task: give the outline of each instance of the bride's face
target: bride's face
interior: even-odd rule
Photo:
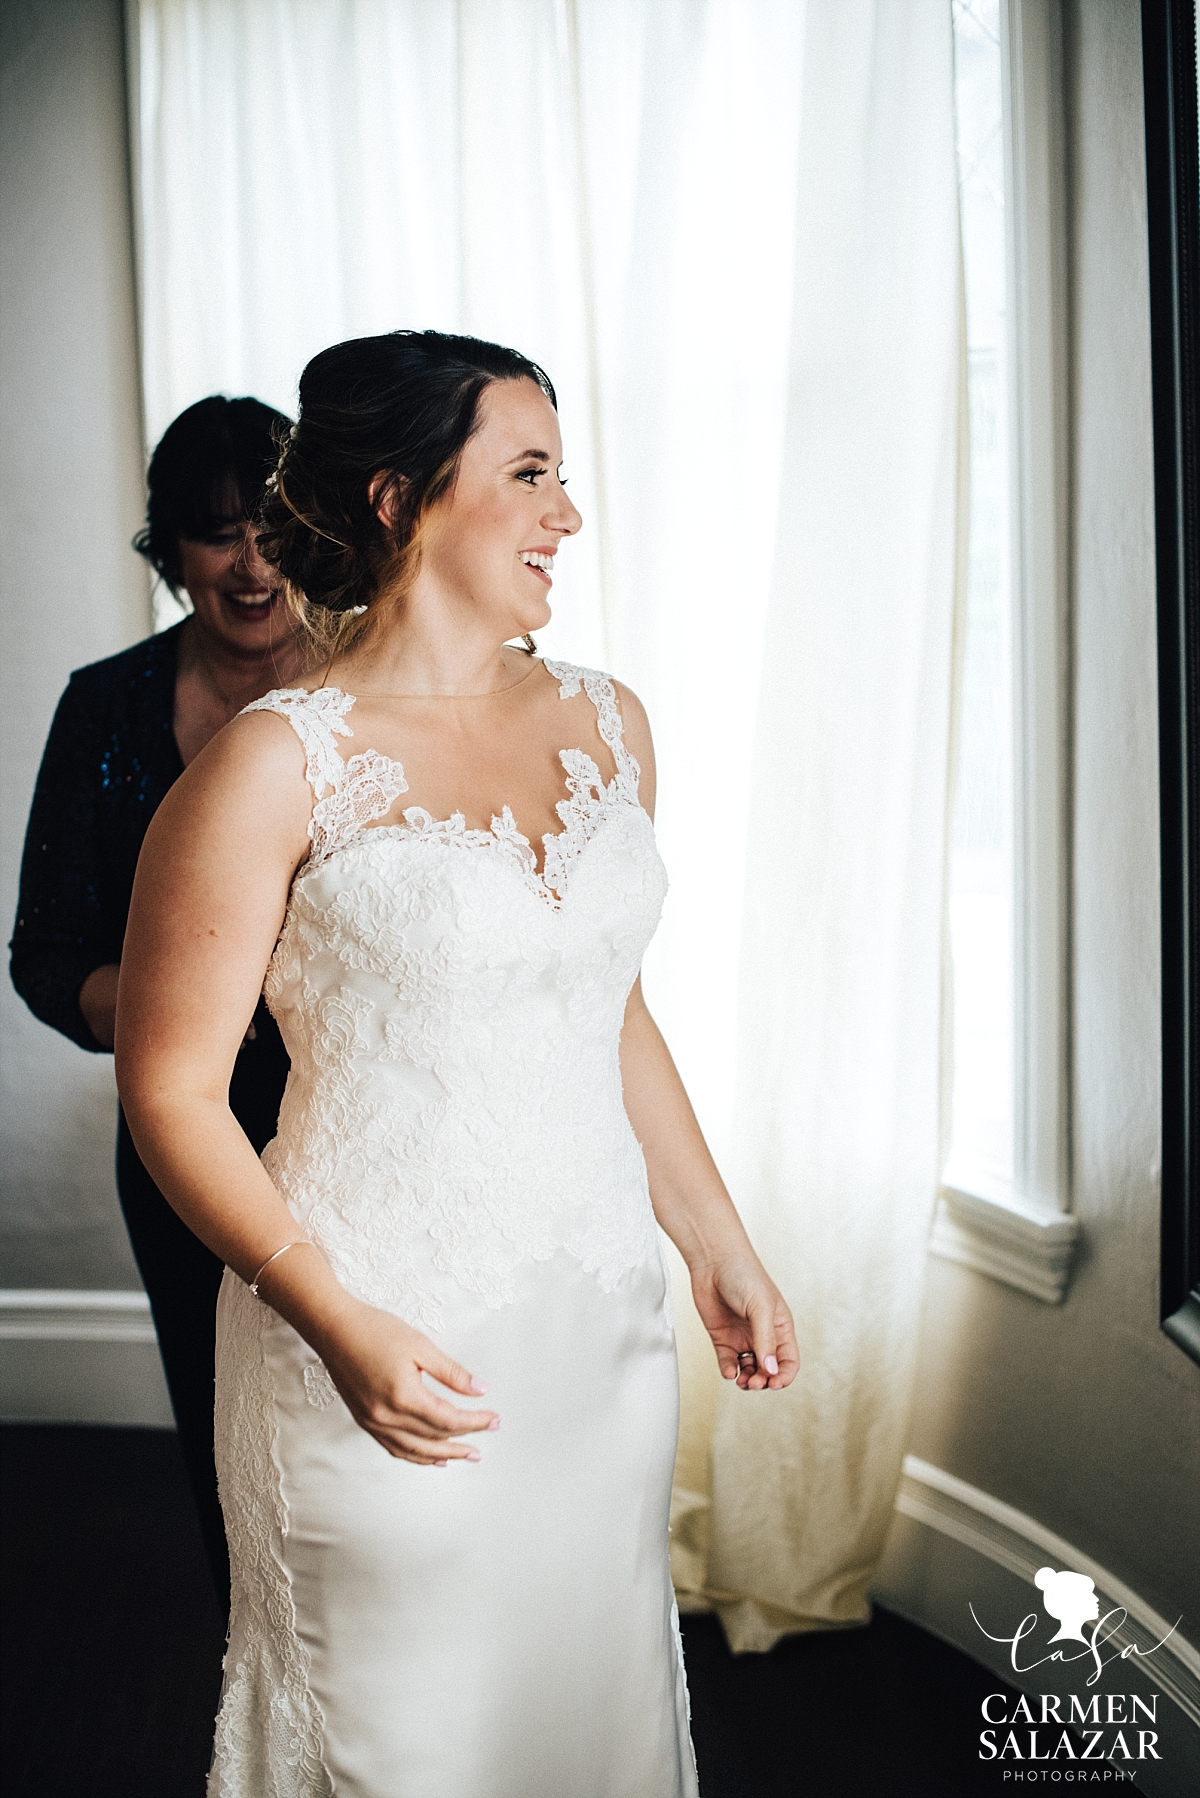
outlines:
[[[578,530],[582,521],[560,478],[562,448],[556,411],[534,381],[525,379],[492,383],[481,396],[478,427],[463,450],[454,487],[427,515],[422,536],[420,579],[434,585],[442,598],[496,631],[500,641],[544,627],[551,615],[552,560],[564,538]]]

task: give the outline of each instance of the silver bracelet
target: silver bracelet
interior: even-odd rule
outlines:
[[[263,1274],[273,1261],[283,1254],[289,1249],[296,1246],[315,1246],[308,1237],[287,1242],[274,1252],[263,1262],[253,1280],[249,1285],[249,1290],[256,1298],[261,1300],[259,1285]]]

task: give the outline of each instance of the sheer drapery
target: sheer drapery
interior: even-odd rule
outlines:
[[[679,1305],[685,1406],[677,1491],[676,1570],[684,1603],[716,1603],[736,1647],[766,1647],[780,1631],[860,1619],[898,1476],[925,1236],[937,1178],[940,932],[955,551],[961,331],[948,0],[139,0],[133,35],[147,432],[151,442],[180,408],[208,391],[252,392],[290,410],[303,361],[327,342],[403,324],[469,331],[513,343],[546,365],[558,387],[572,488],[587,524],[563,557],[546,651],[612,669],[641,692],[655,725],[660,765],[659,831],[673,889],[646,971],[647,991],[756,1239],[799,1314],[805,1371],[784,1399],[718,1392],[707,1344]]]

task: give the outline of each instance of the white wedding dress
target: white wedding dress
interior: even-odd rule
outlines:
[[[407,787],[400,764],[369,750],[343,761],[336,748],[355,700],[338,689],[273,692],[251,706],[284,714],[303,740],[314,795],[311,858],[299,871],[264,989],[293,1061],[276,1137],[263,1156],[276,1187],[352,1293],[411,1322],[486,1382],[502,1428],[478,1437],[483,1460],[436,1470],[394,1459],[355,1425],[317,1356],[289,1325],[227,1271],[218,1310],[216,1455],[234,1573],[231,1630],[209,1797],[221,1798],[695,1798],[680,1640],[668,1569],[667,1517],[677,1424],[677,1372],[664,1269],[642,1155],[624,1111],[617,1045],[627,996],[657,922],[667,885],[608,678],[547,662],[565,700],[586,692],[617,770],[608,785],[582,749],[562,751],[567,790],[542,871],[508,810],[484,832],[410,808],[402,825],[376,825]]]

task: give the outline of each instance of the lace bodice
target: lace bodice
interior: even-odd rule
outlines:
[[[564,829],[544,838],[545,864],[540,874],[532,847],[517,827],[508,805],[486,831],[468,830],[462,813],[437,821],[422,807],[404,811],[404,824],[392,827],[400,837],[434,838],[467,847],[499,848],[518,863],[540,895],[553,904],[560,904],[568,871],[607,809],[618,803],[637,805],[640,768],[624,742],[621,718],[612,681],[603,674],[548,660],[543,665],[558,682],[562,699],[574,698],[583,688],[596,708],[599,734],[613,754],[616,774],[606,786],[592,757],[578,748],[560,751],[568,794],[556,807]],[[316,799],[308,830],[312,851],[306,869],[320,863],[385,814],[408,787],[401,763],[370,749],[343,759],[333,739],[354,735],[344,719],[356,700],[332,685],[311,693],[304,689],[275,689],[243,709],[248,712],[268,709],[289,719],[306,751],[306,776]]]
[[[300,735],[315,801],[310,827],[311,855],[298,873],[264,990],[293,1062],[277,1136],[263,1157],[277,1185],[352,1290],[426,1328],[440,1328],[447,1311],[467,1301],[493,1307],[514,1300],[520,1266],[566,1249],[611,1290],[627,1269],[658,1253],[642,1155],[624,1112],[617,1050],[625,1003],[661,910],[666,884],[650,821],[638,800],[638,764],[625,745],[613,684],[604,675],[548,661],[564,699],[586,691],[616,770],[605,784],[592,757],[576,747],[561,751],[567,795],[557,806],[563,829],[546,837],[543,870],[507,806],[485,831],[411,807],[398,825],[378,824],[408,787],[401,764],[370,750],[342,758],[334,739],[349,736],[353,698],[335,688],[270,693],[246,709],[280,712]]]

